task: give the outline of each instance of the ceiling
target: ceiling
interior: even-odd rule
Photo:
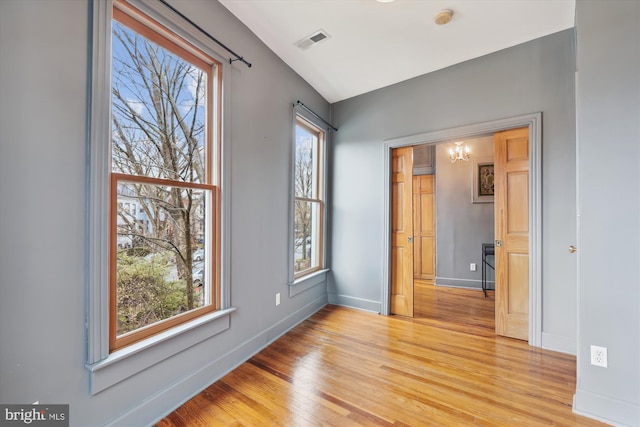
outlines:
[[[575,0],[398,0],[383,3],[376,0],[218,0],[238,18],[286,63],[316,89],[328,102],[333,103],[515,45],[569,28],[574,26]],[[319,30],[324,30],[330,37],[304,50],[295,43]],[[450,23],[438,26],[433,19],[444,8],[454,12]]]

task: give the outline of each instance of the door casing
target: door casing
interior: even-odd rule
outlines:
[[[509,129],[524,127],[529,127],[529,164],[530,170],[529,199],[529,345],[540,347],[542,334],[541,279],[541,224],[542,218],[541,201],[541,172],[542,112],[529,114],[452,128],[385,140],[383,145],[385,170],[384,175],[384,208],[383,275],[381,314],[390,315],[391,235],[390,223],[391,211],[391,149],[422,144],[432,144],[459,139],[475,137]]]

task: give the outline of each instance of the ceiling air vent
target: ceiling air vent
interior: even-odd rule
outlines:
[[[310,35],[296,42],[295,44],[299,49],[305,50],[331,37],[330,35],[323,30],[318,30]]]

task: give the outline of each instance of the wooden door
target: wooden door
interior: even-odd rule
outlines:
[[[391,167],[392,177],[392,204],[391,227],[392,235],[391,286],[390,313],[413,317],[413,249],[412,186],[413,164],[413,151],[412,147],[392,149],[392,163]]]
[[[495,215],[495,250],[496,266],[495,321],[497,334],[528,341],[529,266],[529,128],[521,128],[494,133]]]
[[[414,279],[426,280],[433,284],[435,277],[435,252],[436,248],[435,233],[435,174],[416,176],[413,177],[413,204],[414,218],[413,222],[414,234]]]

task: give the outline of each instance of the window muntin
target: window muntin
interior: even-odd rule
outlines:
[[[324,154],[325,132],[301,117],[297,116],[296,121],[294,149],[294,230],[293,237],[294,277],[298,278],[321,269],[323,265],[324,205]]]
[[[219,156],[219,63],[121,2],[113,9],[112,36],[112,125],[110,201],[110,351],[115,350],[219,308],[219,220],[220,215],[219,170],[216,160]]]

